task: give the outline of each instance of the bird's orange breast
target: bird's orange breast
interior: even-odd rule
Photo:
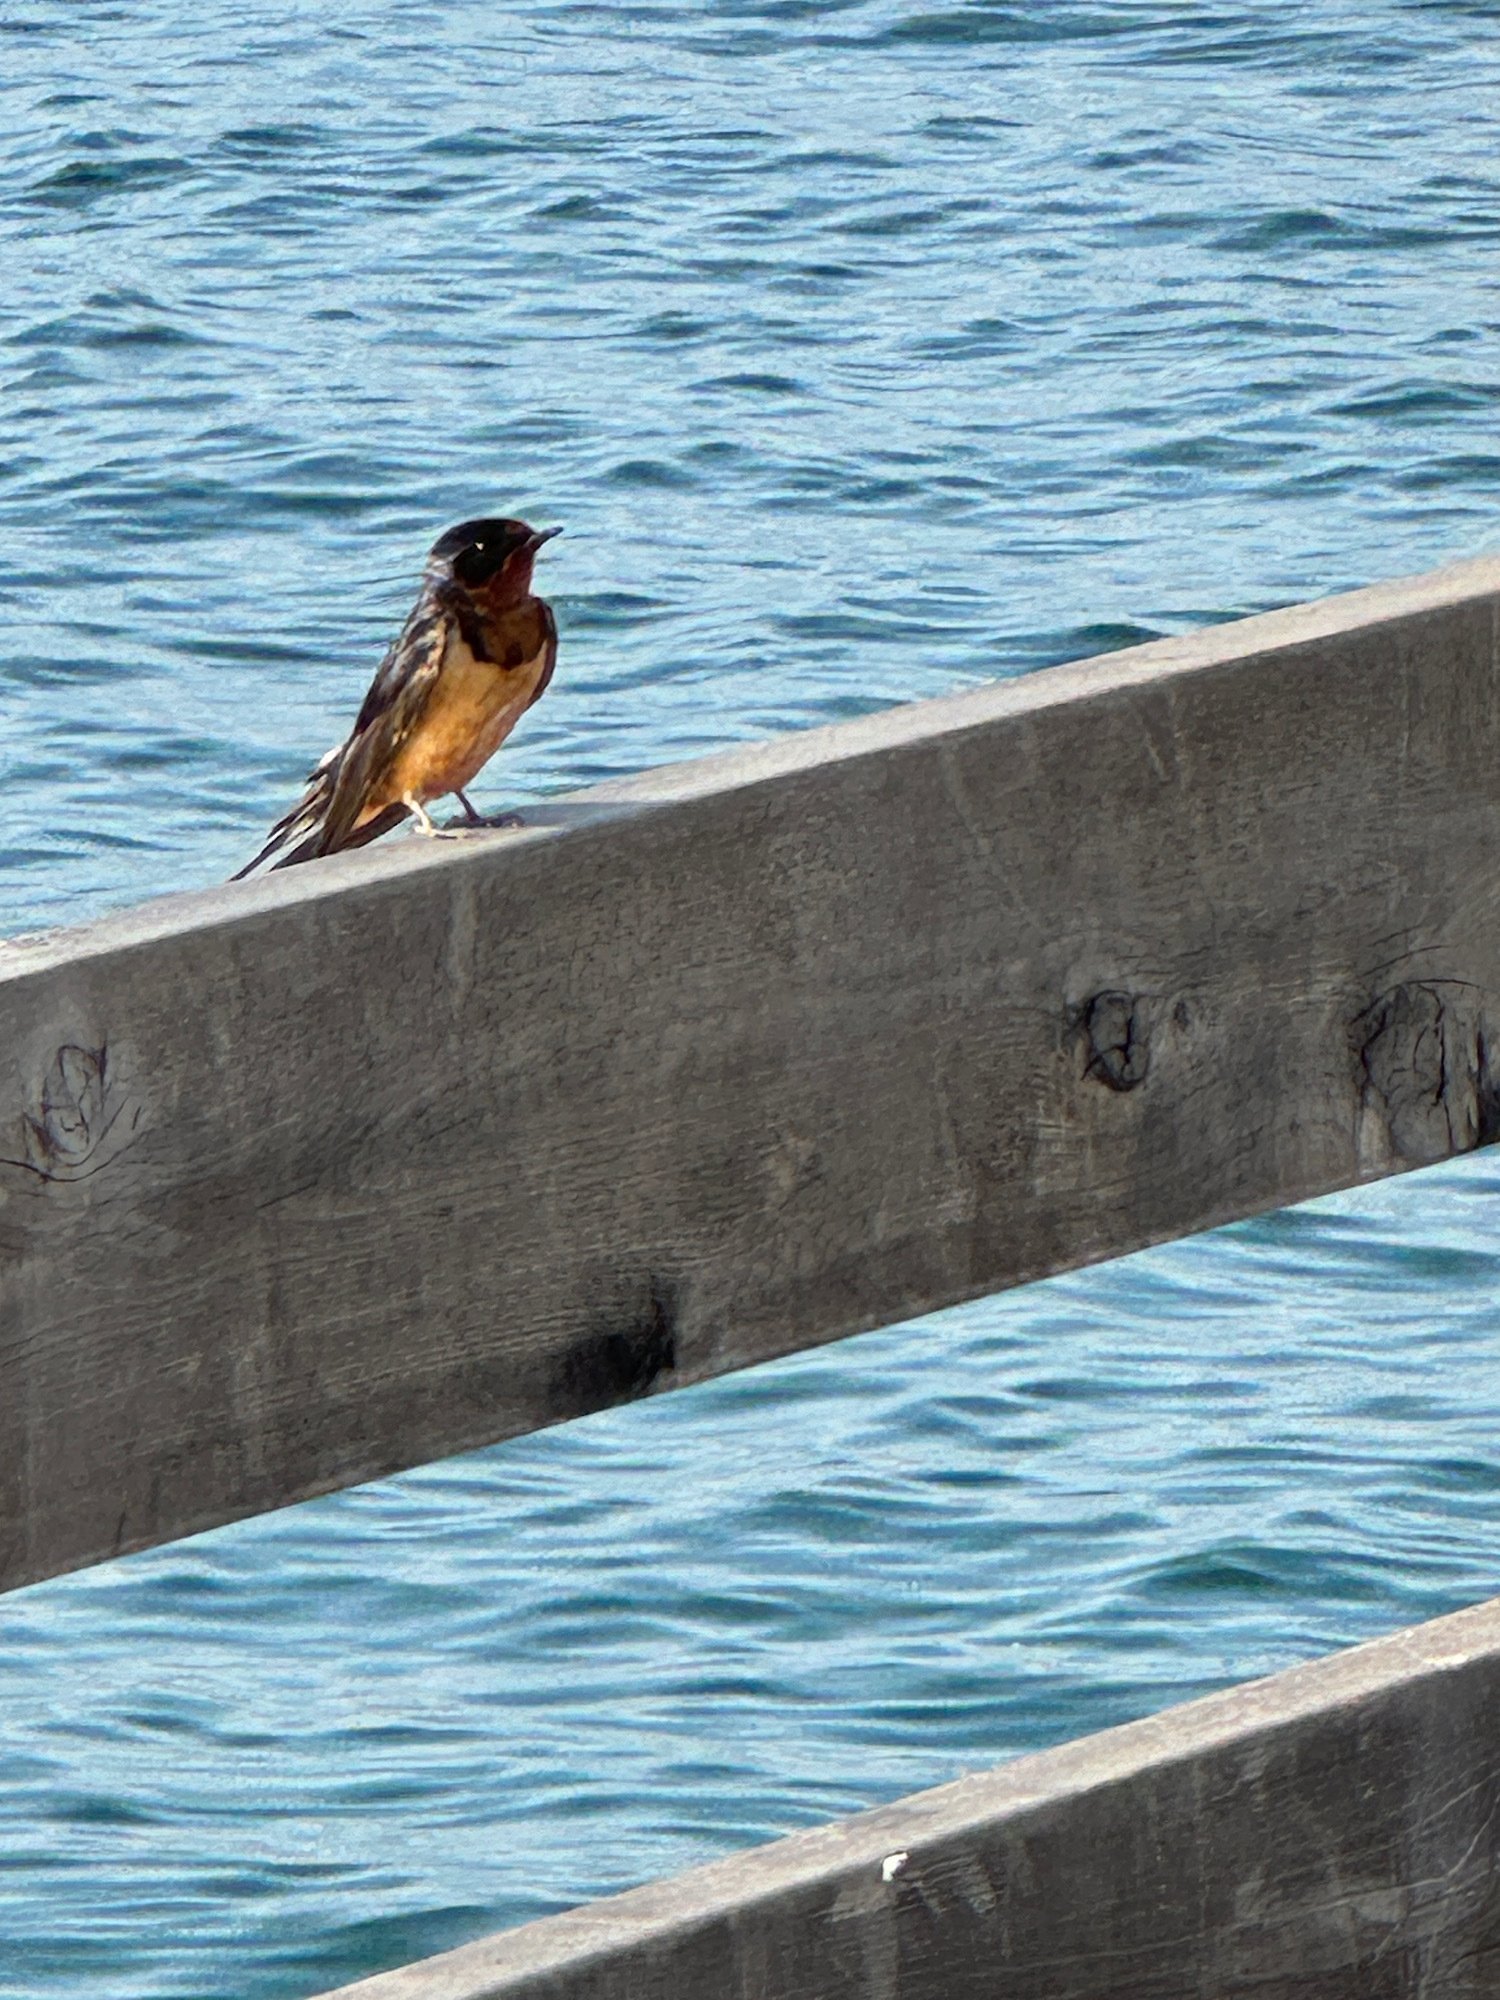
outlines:
[[[450,637],[439,673],[418,720],[394,756],[377,798],[369,801],[364,817],[403,797],[414,796],[424,803],[466,787],[500,746],[530,702],[545,669],[548,648],[545,636],[533,655],[512,666],[476,658],[456,629]]]

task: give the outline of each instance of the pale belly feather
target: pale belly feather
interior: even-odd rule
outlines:
[[[442,669],[419,724],[397,754],[381,792],[380,805],[413,796],[424,803],[466,787],[505,740],[528,705],[545,665],[545,646],[533,659],[512,668],[477,660],[456,632],[449,642]]]

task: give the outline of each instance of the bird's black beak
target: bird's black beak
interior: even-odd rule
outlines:
[[[534,533],[527,547],[527,552],[533,554],[545,543],[559,535],[564,531],[560,525]]]

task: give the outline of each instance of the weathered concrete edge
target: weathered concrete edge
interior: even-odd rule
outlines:
[[[1237,1747],[1247,1750],[1298,1723],[1345,1713],[1425,1679],[1500,1661],[1500,1598],[1475,1606],[1069,1743],[892,1803],[329,1991],[315,2000],[522,2000],[566,1994],[568,1977],[648,1948],[657,1957],[670,1940],[733,1913],[751,1913],[818,1885],[879,1891],[888,1858],[904,1854],[903,1868],[920,1866],[923,1845],[971,1837],[1042,1811],[1079,1804],[1106,1787],[1125,1786],[1165,1766],[1188,1765],[1212,1752]]]
[[[547,801],[532,811],[532,825],[446,844],[400,839],[291,870],[159,897],[83,924],[0,940],[0,981],[329,896],[344,894],[427,868],[464,866],[495,857],[496,848],[556,839],[569,831],[649,810],[775,782],[786,776],[972,730],[995,721],[1129,688],[1197,674],[1259,655],[1268,656],[1487,596],[1496,598],[1496,648],[1500,653],[1500,555],[1483,555],[1427,572],[1215,625],[920,702],[901,704],[846,722],[817,726],[723,752],[653,768]]]

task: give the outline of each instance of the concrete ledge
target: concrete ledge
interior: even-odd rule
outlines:
[[[1492,1603],[859,1816],[341,1989],[347,2000],[898,2000],[1461,2000],[1500,1991],[1500,1601]]]
[[[1475,1145],[1500,1130],[1500,680],[1495,669],[1500,560],[1490,560],[614,784],[553,807],[546,825],[437,850],[407,840],[0,950],[0,1579],[7,1586]]]

